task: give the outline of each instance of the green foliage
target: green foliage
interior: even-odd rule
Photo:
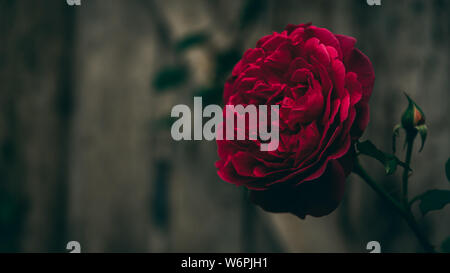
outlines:
[[[392,174],[396,171],[398,165],[403,166],[401,167],[408,168],[406,164],[401,161],[394,155],[383,152],[376,147],[371,141],[367,140],[367,141],[357,143],[357,149],[360,153],[371,157],[377,160],[384,165],[386,172],[387,176]]]
[[[449,237],[442,243],[441,248],[442,252],[446,253],[450,253],[450,237]]]
[[[255,22],[267,8],[267,1],[265,0],[246,0],[242,9],[240,17],[240,28],[242,29],[251,24]]]
[[[435,189],[425,192],[425,193],[414,198],[410,203],[411,204],[417,201],[421,201],[419,206],[422,213],[424,215],[431,211],[439,210],[443,208],[448,204],[450,204],[450,190],[441,190]],[[450,158],[445,165],[445,170],[447,178],[450,182]],[[450,237],[447,241],[447,247],[450,247]]]
[[[440,190],[434,189],[436,190],[430,190],[414,199],[416,200],[420,200],[420,204],[419,206],[421,211],[423,215],[425,215],[429,212],[442,209],[443,208],[448,204],[450,204],[450,191],[448,190]]]
[[[182,65],[177,66],[169,66],[162,69],[157,73],[153,81],[154,88],[158,91],[163,91],[170,88],[177,87],[186,82],[188,75],[188,71],[186,67]]]
[[[200,97],[202,97],[204,105],[216,104],[220,104],[222,100],[223,88],[224,87],[220,85],[216,85],[216,86],[209,87],[205,87],[199,88],[196,93],[195,91],[195,96]]]
[[[7,192],[1,187],[0,198],[0,253],[7,252],[13,252],[18,250],[20,245],[20,236],[25,218],[26,209],[27,209],[22,197]]]
[[[181,52],[206,43],[209,39],[209,37],[207,33],[200,32],[198,33],[193,33],[186,36],[176,43],[175,48],[177,52]]]
[[[216,60],[216,78],[219,79],[219,80],[228,76],[237,62],[241,59],[242,55],[242,51],[236,48],[231,48],[218,53],[215,58]]]

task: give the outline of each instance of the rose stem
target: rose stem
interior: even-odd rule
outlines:
[[[354,167],[353,172],[362,178],[377,194],[387,202],[393,206],[396,210],[404,219],[408,225],[414,233],[418,240],[421,244],[426,252],[434,253],[435,251],[432,245],[428,241],[425,236],[421,231],[416,222],[411,212],[403,206],[376,183],[372,178],[363,168],[360,164],[357,159]]]
[[[408,198],[408,182],[410,166],[412,154],[414,139],[413,137],[412,139],[408,137],[407,144],[407,150],[405,160],[406,168],[404,168],[402,180],[403,201],[404,205],[406,208],[410,208]]]

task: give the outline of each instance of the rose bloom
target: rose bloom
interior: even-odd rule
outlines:
[[[226,105],[279,105],[279,124],[271,126],[279,126],[280,138],[279,146],[276,150],[263,152],[259,149],[261,142],[257,140],[223,140],[217,141],[220,160],[216,164],[219,176],[227,182],[248,188],[253,202],[269,212],[289,212],[303,218],[307,215],[319,217],[331,213],[338,205],[343,196],[346,177],[351,173],[354,152],[352,143],[360,137],[369,122],[369,102],[375,78],[371,62],[362,52],[355,48],[356,39],[348,36],[334,34],[326,29],[307,24],[288,25],[283,32],[271,34],[260,39],[255,48],[247,50],[240,61],[236,64],[224,88],[224,101]]]

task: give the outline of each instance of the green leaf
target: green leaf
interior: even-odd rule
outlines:
[[[171,88],[176,87],[186,82],[188,74],[187,68],[184,66],[173,66],[169,67],[166,67],[160,70],[156,75],[153,81],[154,88],[158,91],[162,91]]]
[[[420,152],[421,152],[423,148],[427,137],[428,129],[426,125],[424,123],[423,125],[417,126],[415,127],[419,133],[421,137],[421,147],[419,151]]]
[[[442,252],[446,253],[450,253],[450,237],[449,237],[442,243],[441,248]]]
[[[450,182],[450,158],[449,158],[446,163],[445,168],[446,176],[448,181]]]
[[[378,149],[371,141],[367,140],[367,141],[357,143],[357,148],[360,153],[371,157],[377,160],[384,165],[386,172],[387,176],[392,174],[396,171],[398,165],[409,169],[408,166],[397,158],[396,156],[391,154],[385,153]]]
[[[206,33],[194,33],[188,35],[176,43],[175,48],[178,52],[182,52],[191,48],[205,43],[208,41],[209,37]]]
[[[448,190],[430,190],[418,197],[416,198],[421,201],[419,207],[423,215],[426,215],[428,212],[442,209],[443,208],[448,204],[450,203],[450,191]]]

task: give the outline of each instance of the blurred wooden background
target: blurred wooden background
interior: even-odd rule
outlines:
[[[411,193],[417,194],[430,187],[445,187],[444,163],[449,156],[449,22],[450,0],[383,0],[380,7],[369,7],[364,0],[329,1],[325,0],[244,1],[172,0],[82,0],[81,7],[69,7],[63,0],[29,1],[0,0],[0,251],[64,252],[67,241],[78,240],[85,252],[236,252],[240,251],[261,252],[364,252],[367,241],[380,240],[383,251],[413,251],[420,250],[411,232],[360,180],[350,177],[344,203],[330,216],[302,221],[293,216],[267,214],[250,205],[243,190],[221,181],[215,173],[216,145],[212,142],[174,142],[170,137],[170,128],[160,124],[169,117],[172,106],[179,103],[192,104],[195,87],[222,84],[214,75],[217,65],[212,57],[215,50],[225,51],[231,47],[243,50],[254,46],[259,37],[283,29],[286,24],[309,22],[358,39],[357,46],[370,57],[375,67],[377,79],[371,103],[371,122],[365,136],[387,151],[391,146],[391,132],[407,104],[401,92],[406,91],[420,104],[427,116],[429,137],[423,152],[415,156]],[[192,75],[184,86],[160,92],[152,86],[152,78],[164,66],[180,62],[188,66]],[[449,207],[420,220],[433,242],[438,243],[450,234],[450,211]],[[207,32],[211,36],[208,45],[187,50],[181,54],[174,49],[174,42],[195,32]],[[371,160],[366,163],[390,191],[398,191],[394,183],[398,176],[386,178],[381,167]],[[238,23],[246,6],[259,11],[245,15],[250,20],[244,29]]]

